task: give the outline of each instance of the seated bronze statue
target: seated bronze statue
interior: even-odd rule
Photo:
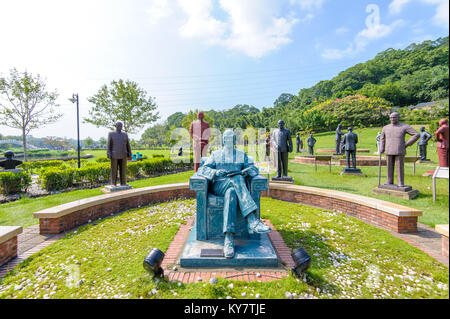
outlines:
[[[271,229],[259,220],[259,192],[267,187],[267,179],[259,175],[258,169],[246,153],[235,148],[236,141],[236,137],[232,130],[226,130],[223,135],[223,148],[212,153],[210,157],[204,158],[198,171],[191,179],[191,189],[196,190],[202,190],[202,181],[199,179],[207,180],[211,187],[207,187],[208,196],[202,201],[197,200],[198,210],[204,209],[208,205],[210,200],[220,199],[223,198],[223,225],[221,230],[224,237],[224,257],[233,259],[235,250],[234,243],[234,238],[237,233],[241,234],[242,232],[240,228],[241,220],[245,219],[246,231],[249,234],[268,233]],[[258,193],[250,191],[248,185],[249,180],[255,180],[255,184],[260,177],[261,181]],[[198,235],[198,239],[208,239],[206,235]],[[200,225],[199,227],[208,228],[206,221],[204,226]],[[203,221],[199,221],[199,216],[197,216],[197,223],[203,223]],[[201,229],[203,234],[207,230]],[[195,178],[199,178],[198,182]]]

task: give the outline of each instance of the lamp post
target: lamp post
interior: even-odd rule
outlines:
[[[78,149],[77,147],[78,155],[78,168],[82,167],[81,166],[80,151],[81,150],[80,143],[80,139],[79,120],[79,99],[78,92],[77,94],[73,94],[72,98],[69,98],[69,102],[70,101],[73,103],[77,102],[77,135]]]

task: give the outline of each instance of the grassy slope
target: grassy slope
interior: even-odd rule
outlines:
[[[195,199],[160,204],[133,210],[84,226],[36,254],[5,276],[0,283],[0,298],[211,298],[255,298],[257,293],[263,298],[286,298],[287,291],[303,298],[448,298],[448,268],[440,264],[426,254],[384,231],[347,216],[300,205],[264,198],[262,202],[262,216],[271,220],[290,248],[304,247],[312,257],[312,265],[303,281],[290,276],[281,280],[267,283],[233,282],[234,288],[227,287],[231,281],[220,279],[217,285],[202,282],[187,284],[153,282],[142,266],[143,257],[155,246],[165,251],[182,223],[195,212]]]

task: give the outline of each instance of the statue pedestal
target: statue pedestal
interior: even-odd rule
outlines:
[[[394,184],[382,184],[384,185],[380,185],[372,190],[373,193],[379,195],[384,195],[393,196],[409,200],[416,198],[418,196],[419,192],[418,190],[414,190],[411,186],[405,186],[399,187],[398,185]]]
[[[352,175],[357,176],[364,177],[366,176],[362,173],[361,169],[357,168],[344,168],[340,175]]]
[[[232,267],[270,267],[274,268],[278,267],[278,260],[277,255],[267,234],[260,234],[260,240],[253,240],[235,239],[235,256],[230,259],[223,257],[218,257],[218,252],[223,250],[223,240],[207,240],[203,241],[197,240],[196,231],[198,225],[194,224],[191,231],[189,238],[181,255],[180,262],[180,266],[184,268],[209,268]]]
[[[274,177],[270,180],[274,183],[289,184],[294,184],[294,180],[293,178],[288,176],[284,176],[285,177]]]
[[[123,191],[127,190],[132,189],[132,186],[128,185],[109,185],[105,186],[102,190],[102,192],[107,193],[109,193]]]

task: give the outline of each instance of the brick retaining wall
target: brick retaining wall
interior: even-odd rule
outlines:
[[[418,216],[398,216],[366,205],[348,201],[330,196],[322,196],[315,194],[299,191],[292,191],[284,189],[274,189],[270,188],[270,197],[276,199],[320,208],[339,212],[343,212],[349,215],[372,225],[400,233],[404,233],[417,232],[417,228]],[[267,196],[267,192],[265,192],[261,195]]]
[[[17,256],[18,248],[17,241],[17,237],[23,230],[21,226],[0,226],[0,266],[6,263]]]
[[[9,240],[0,244],[0,265],[2,265],[6,263],[10,260],[17,256],[17,237],[14,237]]]
[[[400,233],[417,232],[417,221],[422,212],[414,209],[376,199],[337,191],[294,185],[270,184],[270,194],[272,198],[344,213],[362,220],[367,223]],[[155,203],[184,198],[195,198],[195,192],[188,190],[188,183],[184,184],[162,185],[103,195],[57,206],[35,213],[33,217],[40,218],[40,234],[58,234],[97,219],[106,217],[127,210]],[[262,196],[267,196],[267,192],[263,192]]]
[[[145,194],[138,194],[134,196],[119,199],[114,201],[106,202],[90,207],[80,209],[63,216],[55,218],[39,218],[40,230],[40,234],[56,234],[70,230],[80,225],[87,224],[89,220],[93,221],[99,218],[103,218],[111,215],[131,209],[144,206],[155,203],[184,198],[191,198],[195,196],[195,193],[187,189],[180,188]]]

